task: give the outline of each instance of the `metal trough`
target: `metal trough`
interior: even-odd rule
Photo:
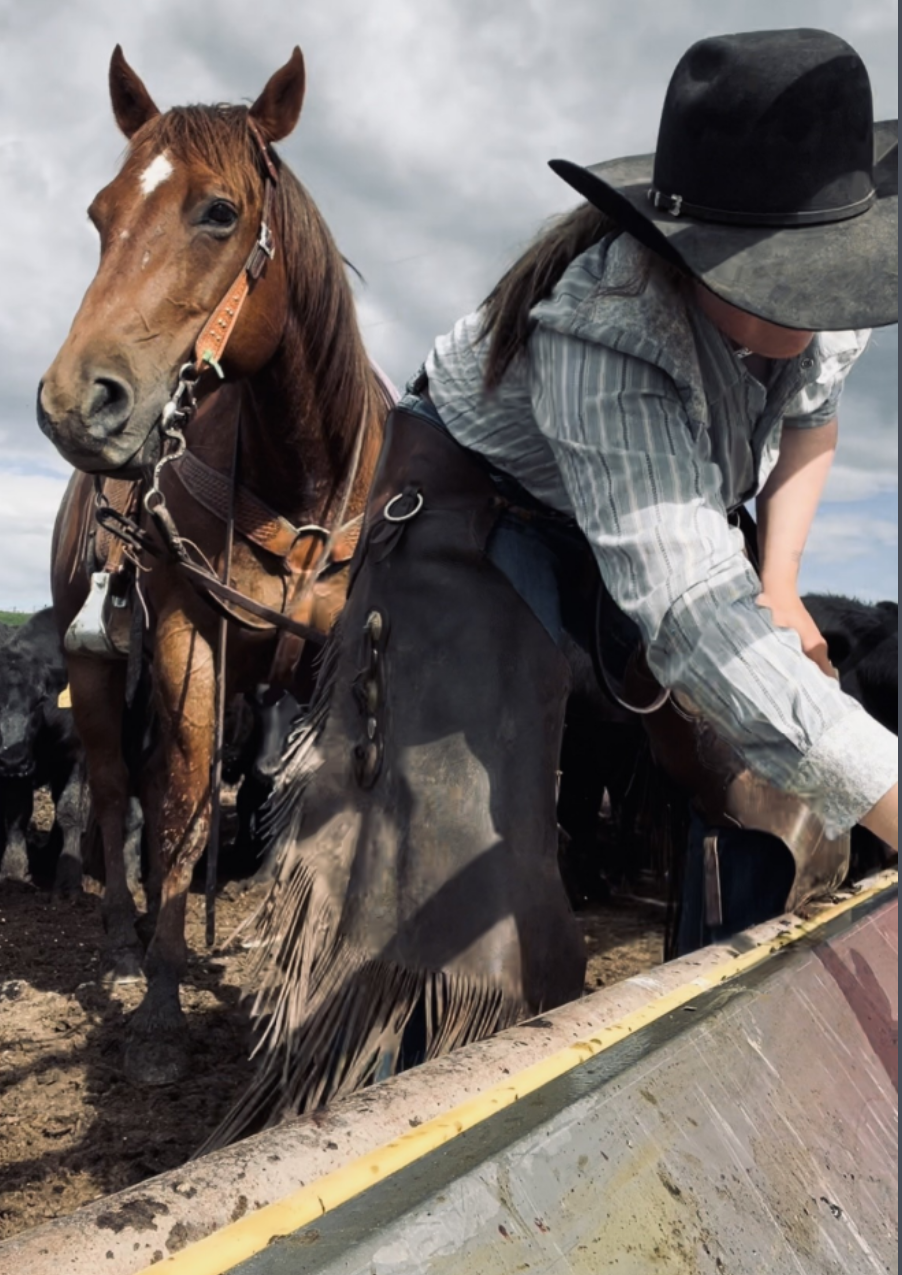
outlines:
[[[0,1246],[1,1275],[126,1275],[153,1270],[154,1275],[303,1275],[508,1275],[514,1272],[762,1275],[897,1271],[898,878],[887,872],[807,922],[788,917],[635,978],[366,1091],[313,1118],[299,1120],[106,1199]]]

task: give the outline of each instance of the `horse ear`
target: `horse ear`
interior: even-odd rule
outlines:
[[[146,122],[160,113],[141,80],[125,59],[121,46],[117,44],[112,55],[109,72],[109,86],[114,115],[120,129],[129,140]]]
[[[272,76],[249,112],[269,142],[277,142],[290,134],[296,126],[300,114],[304,96],[306,79],[304,61],[300,48],[296,46],[289,61]]]

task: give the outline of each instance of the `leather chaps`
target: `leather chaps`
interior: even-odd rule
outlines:
[[[582,994],[586,951],[562,886],[557,861],[556,777],[571,670],[560,649],[485,550],[496,521],[510,505],[478,459],[423,416],[396,407],[389,416],[341,619],[327,645],[313,706],[289,745],[271,812],[277,866],[273,891],[258,920],[259,961],[251,975],[260,1067],[251,1090],[220,1133],[223,1141],[287,1114],[301,1112]],[[658,760],[692,791],[708,822],[762,828],[785,837],[798,866],[791,904],[838,884],[848,865],[827,846],[812,812],[755,780],[717,744],[711,728],[671,702],[645,719]]]
[[[441,1053],[581,995],[586,961],[584,944],[561,883],[557,859],[556,776],[570,675],[567,660],[504,575],[486,556],[486,542],[505,504],[483,466],[445,432],[422,417],[397,408],[391,412],[352,573],[347,604],[326,653],[311,716],[290,747],[273,817],[279,862],[272,897],[260,921],[261,962],[250,984],[259,988],[254,1014],[261,1032],[262,1067],[253,1091],[226,1132],[227,1138],[266,1117],[309,1109],[409,1064]]]

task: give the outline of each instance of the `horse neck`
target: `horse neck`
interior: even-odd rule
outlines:
[[[371,448],[381,417],[381,396],[359,332],[355,306],[342,259],[316,207],[289,172],[284,171],[275,211],[275,238],[283,253],[287,317],[278,349],[269,364],[244,384],[241,436],[242,473],[271,505],[293,520],[327,522],[344,494],[359,432],[367,429],[364,470],[369,468]]]
[[[325,520],[340,502],[350,470],[359,429],[370,431],[375,422],[373,378],[361,346],[359,351],[360,375],[354,378],[355,386],[338,401],[324,387],[325,376],[316,376],[302,344],[290,330],[269,366],[244,382],[241,415],[241,478],[282,514],[292,520]]]

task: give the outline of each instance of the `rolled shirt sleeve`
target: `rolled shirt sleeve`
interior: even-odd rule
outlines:
[[[804,387],[787,406],[783,419],[784,427],[798,429],[816,428],[828,423],[836,417],[846,377],[866,347],[871,335],[871,330],[848,330],[850,331],[819,333],[814,337],[814,356],[817,362],[817,377]]]
[[[636,622],[646,642],[648,664],[663,686],[683,691],[740,752],[749,767],[767,781],[806,800],[822,817],[831,836],[852,827],[897,780],[897,740],[806,658],[796,631],[774,627],[770,613],[755,603],[761,583],[744,554],[741,533],[727,522],[720,471],[711,458],[706,426],[690,420],[669,377],[653,364],[541,326],[531,337],[532,399],[536,419],[553,451],[579,523],[594,550],[604,582],[618,606]]]

